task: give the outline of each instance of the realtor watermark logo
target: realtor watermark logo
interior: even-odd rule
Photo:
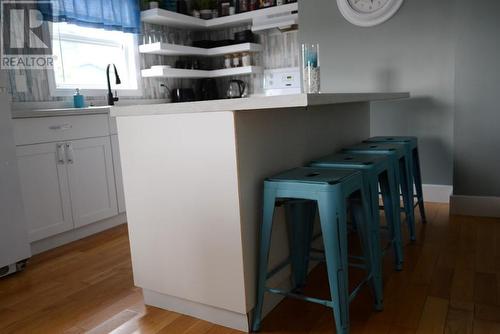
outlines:
[[[53,67],[54,60],[52,49],[52,29],[50,22],[43,20],[43,16],[38,8],[41,4],[49,10],[51,9],[51,1],[13,1],[1,0],[1,32],[0,36],[1,40],[1,50],[0,54],[1,58],[0,68],[5,69],[49,69]]]

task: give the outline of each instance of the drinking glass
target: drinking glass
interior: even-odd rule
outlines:
[[[302,44],[302,53],[303,87],[302,89],[304,93],[313,94],[320,93],[320,69],[319,48],[319,44],[304,43],[306,44]]]

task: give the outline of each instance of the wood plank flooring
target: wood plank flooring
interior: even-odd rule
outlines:
[[[427,204],[429,225],[418,224],[417,242],[412,244],[406,238],[404,271],[398,272],[392,271],[392,258],[386,257],[384,265],[384,312],[372,311],[370,294],[366,288],[351,305],[351,332],[364,334],[421,333],[500,333],[500,219],[448,216],[448,205]],[[0,333],[111,333],[115,334],[148,333],[189,334],[237,334],[238,332],[189,317],[144,305],[141,290],[133,285],[127,230],[125,225],[33,257],[25,272],[0,280]],[[334,332],[331,312],[322,306],[286,299],[264,320],[262,333],[326,334]],[[309,277],[307,293],[321,297],[329,296],[324,266],[319,266]],[[360,273],[353,270],[351,279],[361,278]]]

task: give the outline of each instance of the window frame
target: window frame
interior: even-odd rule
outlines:
[[[137,81],[137,89],[120,89],[120,85],[114,85],[114,73],[111,73],[110,79],[112,84],[111,85],[112,91],[117,91],[119,96],[140,97],[143,95],[143,86],[141,78],[140,63],[140,56],[138,44],[138,34],[132,34],[132,47],[127,51],[130,58],[129,61],[129,67],[127,70],[134,67],[135,74]],[[54,69],[50,69],[48,72],[48,83],[50,95],[54,97],[60,97],[73,96],[77,87],[58,88],[56,82]],[[107,92],[107,88],[100,89],[96,88],[82,88],[78,87],[81,94],[87,96],[95,97],[100,96],[106,96]],[[78,41],[86,40],[90,43],[104,45],[101,41],[86,37],[87,36],[80,36],[74,39]],[[102,80],[106,80],[104,76]],[[131,61],[134,64],[130,64]]]

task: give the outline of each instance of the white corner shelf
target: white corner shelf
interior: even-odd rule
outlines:
[[[139,52],[143,54],[151,54],[169,56],[202,56],[206,57],[215,56],[219,56],[227,54],[243,52],[258,52],[262,51],[262,47],[260,44],[250,43],[245,43],[213,48],[201,48],[181,45],[157,42],[159,43],[145,44],[139,46]]]
[[[154,78],[152,77],[161,78],[194,78],[192,79],[201,78],[213,78],[233,76],[253,74],[263,73],[262,67],[256,66],[247,66],[245,67],[239,67],[226,69],[210,70],[192,70],[188,69],[168,68],[155,68],[145,69],[141,71],[142,77],[149,78]]]
[[[218,29],[235,26],[235,25],[252,24],[256,21],[268,20],[273,21],[279,21],[279,17],[298,17],[297,13],[298,9],[298,3],[294,3],[256,10],[228,16],[205,20],[186,15],[157,8],[146,10],[141,12],[141,22],[174,27],[207,30],[214,29]]]

